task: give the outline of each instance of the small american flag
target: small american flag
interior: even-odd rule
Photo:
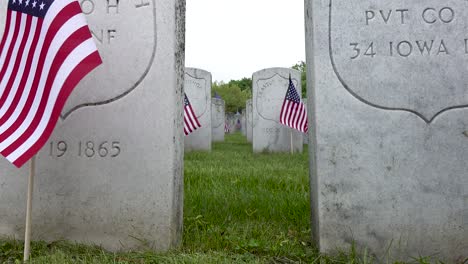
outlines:
[[[307,110],[304,104],[302,103],[298,93],[297,92],[291,79],[291,76],[289,76],[289,84],[288,88],[282,107],[280,115],[280,123],[305,133],[309,130],[308,129]]]
[[[229,125],[226,123],[225,122],[224,131],[226,133],[230,133]]]
[[[201,126],[192,107],[186,94],[184,94],[184,131],[185,135],[188,135],[196,130],[196,129],[201,127]]]
[[[38,152],[49,138],[57,122],[66,100],[79,81],[102,62],[79,4],[78,0],[8,0],[8,7],[4,34],[0,44],[0,153],[19,168]]]

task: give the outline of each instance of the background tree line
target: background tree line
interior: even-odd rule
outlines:
[[[225,102],[226,112],[235,113],[238,111],[241,112],[245,108],[247,100],[252,98],[252,78],[243,78],[240,80],[232,80],[227,83],[215,81],[212,85],[212,97],[219,95]],[[302,97],[306,99],[306,65],[304,61],[301,61],[291,67],[293,69],[295,69],[301,72],[301,83]]]

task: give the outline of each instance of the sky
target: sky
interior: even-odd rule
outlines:
[[[212,81],[222,81],[227,82],[232,79],[236,80],[245,77],[251,78],[253,73],[264,68],[277,67],[290,67],[300,61],[305,61],[304,18],[304,1],[300,0],[186,0],[186,66],[204,69],[212,73]]]

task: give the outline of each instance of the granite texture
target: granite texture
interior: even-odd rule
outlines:
[[[289,75],[291,75],[295,87],[300,87],[300,83],[301,79],[300,72],[292,69],[284,68],[269,68],[254,73],[252,78],[253,86],[253,97],[252,101],[253,107],[253,152],[291,152],[291,132],[294,152],[302,152],[303,148],[303,142],[302,133],[296,130],[290,128],[279,123],[280,113],[289,84]]]
[[[197,130],[185,137],[185,151],[198,150],[211,151],[212,143],[212,126],[211,122],[212,118],[211,109],[211,73],[201,69],[193,68],[186,68],[185,77],[185,92],[201,125]]]
[[[468,256],[468,111],[468,79],[464,69],[468,68],[466,30],[468,7],[464,1],[435,1],[305,0],[305,9],[309,107],[310,133],[310,159],[313,235],[322,252],[331,252],[338,248],[350,247],[354,243],[381,258],[388,257],[407,260],[413,257],[434,255],[447,263],[462,263]]]
[[[224,140],[225,133],[224,129],[225,119],[225,103],[222,99],[212,98],[212,102],[211,106],[212,110],[212,138],[213,142],[223,142]]]
[[[63,240],[101,246],[106,249],[114,251],[138,249],[164,251],[179,245],[182,234],[183,178],[183,128],[182,124],[185,20],[185,0],[143,0],[139,1],[81,1],[104,63],[84,79],[72,94],[49,141],[37,155],[32,220],[32,239],[50,241]],[[0,236],[24,239],[24,233],[28,164],[19,170],[5,160],[0,160]],[[6,1],[1,1],[0,12],[6,14]],[[0,28],[3,32],[5,18],[2,14]]]

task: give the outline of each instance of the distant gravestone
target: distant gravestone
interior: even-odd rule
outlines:
[[[246,134],[248,142],[252,142],[253,134],[253,114],[252,110],[253,108],[252,103],[252,99],[249,99],[246,103]]]
[[[224,141],[225,132],[224,128],[225,120],[225,103],[222,99],[212,98],[212,110],[211,108],[212,116],[212,138],[213,142],[220,142]]]
[[[245,109],[242,113],[241,117],[240,121],[241,119],[241,132],[243,136],[246,136],[247,132],[246,127],[246,116]]]
[[[153,249],[166,250],[179,244],[182,235],[183,137],[182,113],[185,1],[175,0],[110,1],[80,0],[104,63],[84,79],[73,92],[49,141],[37,155],[32,221],[32,239],[49,241],[64,240],[101,246],[109,250]],[[2,158],[0,164],[0,236],[20,239],[24,238],[24,229],[28,164],[19,170]],[[5,13],[8,1],[0,1],[0,35],[3,34]]]
[[[344,0],[306,0],[306,42],[308,73],[309,105],[311,137],[315,142],[310,144],[313,227],[313,235],[323,252],[329,252],[355,244],[383,258],[408,260],[412,257],[433,256],[447,263],[462,263],[468,256],[468,80],[467,74],[468,38],[466,32],[468,9],[466,1],[446,1],[428,0],[424,1]]]
[[[283,102],[289,85],[289,76],[290,73],[295,87],[300,87],[300,81],[301,79],[300,72],[292,69],[282,68],[271,68],[259,71],[253,74],[253,152],[260,152],[266,151],[271,152],[289,152],[291,148],[291,132],[292,134],[294,152],[302,152],[303,148],[303,142],[302,133],[285,126],[279,123],[279,119]]]
[[[211,74],[205,70],[193,68],[186,68],[185,75],[185,92],[201,125],[201,128],[199,128],[194,132],[185,137],[185,151],[198,150],[203,150],[210,151],[212,143],[211,104]]]

